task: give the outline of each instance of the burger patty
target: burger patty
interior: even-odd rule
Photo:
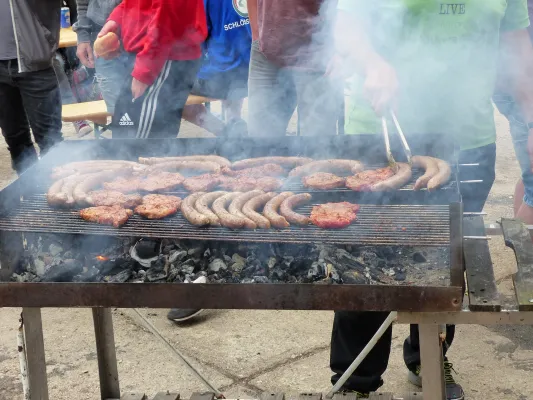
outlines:
[[[133,211],[123,208],[119,206],[115,205],[116,206],[103,206],[91,207],[80,210],[79,214],[81,218],[87,221],[98,223],[98,224],[111,225],[117,228],[125,224],[131,215],[133,215]]]
[[[372,186],[377,183],[386,180],[394,175],[393,168],[388,167],[377,169],[364,171],[352,176],[346,178],[346,187],[352,190],[357,191],[370,191]]]
[[[262,190],[266,192],[275,191],[282,187],[283,183],[281,180],[273,177],[268,177],[256,178],[244,176],[234,177],[220,176],[220,187],[225,190],[230,191],[235,191],[246,192],[254,190]]]
[[[324,229],[334,229],[343,228],[351,224],[357,218],[356,214],[360,207],[359,205],[346,202],[342,202],[338,203],[327,203],[312,207],[312,209],[310,218],[312,223],[317,226]]]
[[[161,219],[174,214],[179,210],[181,203],[181,198],[174,196],[152,194],[143,197],[142,204],[135,208],[135,213],[149,219]]]
[[[314,174],[303,177],[302,180],[304,187],[322,190],[326,190],[344,187],[346,179],[338,176],[331,173],[323,172],[319,172]]]

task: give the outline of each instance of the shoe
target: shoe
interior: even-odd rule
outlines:
[[[77,137],[82,137],[87,135],[93,132],[93,128],[85,121],[81,120],[82,121],[77,121],[73,122],[76,131]]]
[[[244,120],[240,119],[236,119],[229,122],[225,127],[223,132],[221,136],[224,137],[230,137],[234,138],[243,137],[248,137],[248,131],[247,124]]]
[[[167,318],[175,322],[182,322],[190,319],[201,313],[204,310],[200,309],[172,309],[167,313]],[[204,284],[208,282],[205,276],[201,276],[192,282],[192,283],[202,283]],[[191,283],[190,281],[185,280],[185,283]]]
[[[445,360],[444,363],[444,374],[446,390],[446,396],[447,400],[464,400],[464,392],[460,384],[456,383],[451,371],[456,372],[453,368],[453,364]],[[408,379],[410,383],[414,384],[415,386],[422,387],[421,365],[416,367],[415,371],[409,371],[408,375]]]
[[[353,390],[344,390],[339,393],[342,395],[348,395],[348,394],[352,395],[356,395],[356,399],[365,399],[369,398],[369,393],[365,392],[361,392]]]
[[[172,309],[168,312],[167,317],[168,319],[175,322],[182,322],[190,319],[201,313],[204,310],[198,309]]]

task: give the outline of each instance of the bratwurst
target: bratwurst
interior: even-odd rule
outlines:
[[[210,220],[207,216],[198,212],[195,207],[195,203],[201,196],[206,194],[202,192],[198,192],[190,195],[183,200],[181,204],[181,211],[183,215],[192,225],[201,226],[209,225]]]
[[[225,158],[220,156],[214,155],[192,155],[190,156],[182,156],[160,157],[155,157],[145,158],[139,157],[139,163],[147,165],[151,165],[169,162],[176,161],[205,161],[214,162],[218,164],[222,167],[231,167],[231,162]]]
[[[412,156],[412,162],[413,166],[424,169],[424,174],[420,177],[419,177],[415,183],[414,188],[416,190],[426,187],[428,183],[439,171],[436,159],[426,156]]]
[[[310,158],[302,157],[285,157],[274,156],[270,157],[261,157],[241,160],[233,163],[232,165],[232,169],[237,170],[256,167],[261,166],[267,164],[276,164],[288,169],[291,169],[308,163],[314,160]]]
[[[232,202],[235,198],[241,194],[240,192],[235,192],[233,193],[228,193],[220,197],[214,201],[212,208],[213,212],[219,217],[221,225],[228,228],[232,229],[236,229],[241,228],[245,225],[246,221],[242,218],[236,215],[231,214],[226,208],[230,202]]]
[[[257,224],[253,220],[249,218],[243,213],[242,209],[245,203],[249,200],[259,195],[265,193],[259,190],[255,190],[243,193],[238,196],[234,198],[229,207],[228,210],[231,214],[241,218],[244,220],[244,227],[250,229],[257,229]]]
[[[228,192],[220,191],[216,192],[212,192],[201,195],[195,203],[195,207],[198,212],[206,216],[209,220],[210,225],[215,226],[220,226],[220,220],[218,216],[209,208],[215,200],[224,195]]]
[[[312,196],[308,193],[302,193],[300,194],[294,195],[287,198],[281,203],[280,208],[280,213],[288,222],[292,224],[303,225],[308,225],[310,221],[309,217],[303,215],[295,212],[293,209],[306,203],[310,202]]]
[[[266,203],[276,196],[277,193],[271,192],[269,193],[261,194],[257,196],[252,198],[245,203],[242,209],[243,214],[245,215],[257,224],[257,227],[263,229],[269,229],[271,226],[270,221],[264,216],[257,212],[257,210],[265,206]]]
[[[411,167],[406,163],[396,163],[396,170],[394,175],[380,182],[373,184],[370,189],[372,192],[376,192],[390,190],[394,190],[400,188],[406,184],[410,179],[412,175]]]
[[[291,192],[283,192],[278,195],[274,197],[269,201],[266,204],[264,208],[263,214],[270,222],[273,227],[280,228],[286,228],[290,226],[290,225],[284,217],[278,213],[278,210],[283,201],[287,198],[295,194]]]
[[[451,173],[451,169],[449,165],[446,161],[438,159],[434,159],[436,160],[439,171],[434,177],[430,179],[427,185],[428,190],[433,190],[440,186],[444,184],[450,179]]]
[[[344,174],[351,173],[355,174],[362,171],[364,167],[361,162],[354,160],[330,159],[332,160],[324,160],[314,161],[293,169],[288,175],[292,177],[301,177],[319,172],[328,172],[336,174]]]

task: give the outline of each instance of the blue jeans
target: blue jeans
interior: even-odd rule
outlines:
[[[527,149],[527,144],[529,132],[527,126],[524,122],[519,107],[511,96],[504,93],[494,93],[493,100],[500,112],[508,119],[516,157],[522,170],[522,180],[524,185],[525,191],[523,202],[533,208],[533,172],[531,168],[530,159]]]

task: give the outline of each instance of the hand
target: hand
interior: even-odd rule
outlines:
[[[348,78],[351,74],[348,64],[345,59],[343,59],[340,55],[336,53],[329,62],[326,68],[325,76],[329,76],[335,78],[339,78],[344,79]]]
[[[118,31],[119,27],[118,23],[114,21],[107,21],[102,28],[98,34],[98,37],[101,37],[105,35],[110,32],[114,32],[115,33]]]
[[[363,90],[365,97],[369,100],[374,111],[379,115],[384,115],[387,110],[393,107],[393,102],[397,94],[399,83],[394,68],[384,61],[380,60],[368,66],[365,80]]]
[[[93,51],[91,47],[91,44],[87,42],[83,43],[78,44],[76,54],[79,59],[84,66],[90,68],[94,68],[94,58]]]
[[[137,80],[138,79],[133,78],[131,89],[132,91],[133,99],[136,99],[142,96],[145,92],[149,86],[149,85],[146,84]]]

